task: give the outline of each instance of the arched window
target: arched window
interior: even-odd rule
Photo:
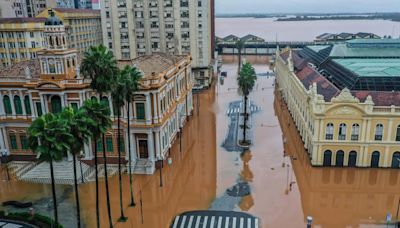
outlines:
[[[323,166],[331,166],[332,154],[333,153],[329,150],[328,150],[324,152],[323,162]]]
[[[15,97],[14,95],[14,103],[15,111],[17,115],[22,115],[23,111],[22,113],[22,106],[20,97],[16,95]]]
[[[344,157],[344,152],[340,150],[336,153],[336,159],[335,166],[339,167],[343,167]]]
[[[375,140],[380,141],[382,141],[383,135],[383,126],[382,124],[378,124],[376,125],[375,136]]]
[[[346,124],[342,123],[339,126],[338,139],[341,140],[345,140],[346,138],[346,128],[347,130]]]
[[[355,141],[359,140],[359,135],[360,129],[359,124],[353,124],[352,127],[351,140]]]
[[[24,99],[24,104],[26,112],[27,115],[31,115],[31,108],[29,96],[25,96]]]
[[[375,168],[379,167],[380,152],[376,151],[372,153],[371,160],[371,167]]]
[[[324,137],[328,140],[332,140],[333,139],[334,125],[332,123],[328,123],[326,127],[326,137]]]
[[[392,156],[392,162],[391,167],[394,168],[400,168],[400,152],[395,152]]]
[[[354,167],[356,166],[357,158],[357,152],[353,151],[352,150],[349,154],[348,166],[350,167]]]
[[[92,101],[98,101],[97,97],[93,96],[91,98]]]
[[[400,125],[397,126],[396,137],[396,141],[400,141]]]
[[[61,102],[61,98],[58,96],[56,95],[51,98],[51,112],[53,113],[57,113],[61,112],[62,108]]]
[[[5,95],[3,98],[3,103],[5,111],[6,114],[10,114],[11,116],[12,112],[12,109],[10,100],[9,96]]]

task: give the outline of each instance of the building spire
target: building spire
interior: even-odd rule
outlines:
[[[294,72],[294,67],[292,55],[292,49],[289,49],[289,56],[287,62],[288,60],[288,66],[290,71],[293,72]]]

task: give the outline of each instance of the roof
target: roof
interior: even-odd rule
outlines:
[[[357,97],[361,102],[364,102],[368,96],[371,96],[373,101],[375,105],[380,106],[392,106],[390,105],[400,106],[400,92],[396,91],[395,92],[387,91],[352,91],[353,96]]]
[[[138,57],[132,60],[125,61],[123,60],[119,61],[119,65],[122,67],[126,65],[135,65],[144,73],[144,77],[153,77],[153,74],[158,75],[162,73],[181,61],[187,58],[187,56],[185,55],[175,55],[163,53],[154,53],[150,55],[146,55]]]
[[[43,18],[39,17],[38,18],[32,17],[25,17],[21,18],[0,18],[0,23],[43,23],[46,19],[47,18]]]
[[[250,34],[247,35],[241,38],[240,39],[246,42],[247,41],[254,41],[252,40],[261,41],[265,41],[264,39],[254,35]]]
[[[234,35],[229,35],[223,38],[224,41],[235,40],[239,40],[240,38]]]
[[[311,46],[306,46],[311,49],[315,52],[318,52],[326,48],[330,47],[330,45],[309,45]]]
[[[195,227],[210,228],[219,227],[217,228],[224,227],[257,228],[261,227],[259,219],[249,214],[243,212],[227,211],[222,211],[209,210],[205,211],[194,211],[182,213],[181,215],[175,217],[170,227],[170,228],[189,227],[187,228]]]
[[[61,13],[79,13],[83,14],[92,13],[100,13],[100,10],[87,9],[83,9],[67,8],[53,8],[54,11],[57,11]]]
[[[26,69],[29,69],[30,76],[33,78],[39,78],[40,74],[40,64],[38,59],[30,59],[32,60],[23,61],[19,62],[8,67],[2,68],[0,71],[0,79],[6,79],[4,78],[11,79],[22,79],[26,78],[27,74]]]
[[[391,77],[396,76],[400,77],[400,58],[387,59],[377,58],[362,59],[360,58],[346,58],[344,59],[333,59],[333,61],[337,63],[343,67],[350,70],[354,73],[360,76],[365,77],[374,77],[387,76]]]
[[[342,44],[338,44],[334,45],[330,54],[330,57],[334,58],[347,57],[347,58],[354,57],[361,57],[365,58],[376,57],[382,57],[386,58],[391,57],[395,57],[400,58],[400,44],[398,48],[394,47],[390,48],[384,48],[383,43],[372,42],[367,42],[359,43],[355,41],[357,40],[352,40]],[[369,39],[369,41],[372,41],[376,39]],[[370,44],[367,48],[365,44]]]
[[[52,26],[56,26],[63,25],[63,23],[61,19],[55,15],[54,11],[52,10],[47,11],[49,12],[49,17],[46,19],[45,24],[46,25]]]

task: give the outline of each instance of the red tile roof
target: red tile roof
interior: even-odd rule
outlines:
[[[34,22],[41,23],[45,21],[47,19],[45,18],[38,18],[32,17],[34,18],[29,17],[25,17],[23,18],[0,18],[0,23],[25,23]]]
[[[400,106],[400,92],[396,91],[395,92],[385,91],[352,91],[353,96],[355,96],[360,99],[361,103],[365,101],[368,95],[371,95],[373,101],[376,106],[392,106],[390,105]]]

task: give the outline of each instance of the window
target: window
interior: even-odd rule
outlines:
[[[17,140],[17,139],[15,134],[10,134],[9,138],[10,137],[11,150],[12,149],[18,149]]]
[[[61,98],[58,96],[56,95],[51,98],[51,112],[57,114],[55,113],[60,113],[62,110]]]
[[[328,123],[326,129],[326,140],[332,140],[333,138],[334,127],[332,123]]]
[[[8,114],[12,114],[12,109],[10,100],[9,96],[5,95],[3,98],[3,104],[5,109],[5,113]]]
[[[74,102],[72,104],[71,102],[71,106],[76,112],[78,109],[78,103]]]
[[[382,141],[383,135],[383,126],[382,124],[378,124],[376,125],[375,136],[375,140],[380,141]]]
[[[120,150],[121,152],[125,152],[125,147],[124,138],[122,134],[120,137],[120,145],[119,143]]]
[[[35,103],[38,116],[41,116],[43,114],[42,107],[40,102],[37,102]]]
[[[398,125],[397,128],[396,137],[396,141],[400,141],[400,125]]]
[[[97,152],[103,152],[103,148],[102,139],[98,139],[96,145],[97,143],[96,147],[97,145]]]
[[[353,124],[352,127],[351,140],[356,141],[359,139],[359,133],[360,129],[359,124]]]
[[[346,124],[342,123],[339,125],[338,139],[341,140],[345,140],[346,138],[346,128],[347,130]]]
[[[106,151],[109,152],[113,152],[113,144],[112,137],[106,137]]]
[[[27,136],[26,135],[22,135],[20,136],[21,146],[23,150],[27,150],[29,149]]]
[[[136,103],[136,118],[139,120],[144,120],[145,118],[145,110],[144,103]]]
[[[14,102],[15,110],[17,115],[21,115],[22,113],[22,106],[20,97],[16,95],[15,97],[14,95]]]
[[[31,115],[31,109],[29,96],[25,96],[24,99],[24,104],[26,112],[27,115]]]

